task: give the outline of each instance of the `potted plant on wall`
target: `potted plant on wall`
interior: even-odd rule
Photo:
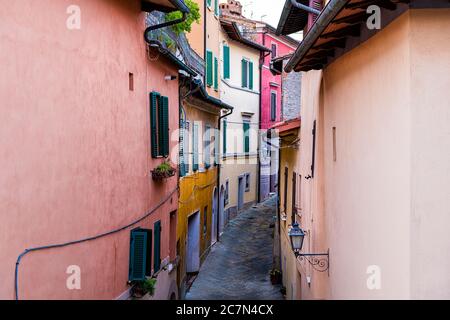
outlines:
[[[176,172],[176,169],[172,167],[169,161],[164,161],[162,164],[158,165],[155,169],[151,171],[153,180],[160,181],[174,176]]]
[[[131,293],[132,297],[137,298],[139,299],[144,297],[147,293],[151,296],[153,296],[155,292],[157,279],[153,278],[148,278],[142,281],[135,281],[131,290]]]
[[[281,283],[281,272],[277,269],[273,268],[270,273],[270,277],[272,285],[276,285]]]

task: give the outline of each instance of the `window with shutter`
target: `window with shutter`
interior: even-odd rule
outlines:
[[[169,154],[169,102],[168,97],[162,96],[161,95],[160,112],[159,132],[158,134],[160,142],[159,141],[160,155],[166,158]]]
[[[194,123],[193,128],[192,151],[193,149],[193,172],[198,171],[199,167],[199,163],[198,146],[198,140],[199,128],[198,124]]]
[[[150,92],[150,126],[151,154],[153,158],[164,157],[169,156],[169,101],[167,97],[163,96],[156,92]]]
[[[291,214],[292,224],[296,221],[296,203],[297,185],[297,173],[295,172],[293,172],[292,181],[292,210]]]
[[[230,47],[226,45],[224,45],[223,50],[223,64],[224,68],[223,73],[223,78],[225,79],[229,79],[230,77]]]
[[[283,206],[284,212],[286,215],[287,209],[287,203],[288,185],[288,167],[285,167],[284,178],[284,189],[283,202],[284,200]]]
[[[219,16],[219,0],[214,0],[215,2],[214,8],[214,12],[216,16]]]
[[[273,91],[271,93],[271,121],[276,121],[277,111],[277,93]]]
[[[161,221],[157,221],[154,225],[154,238],[155,236],[154,245],[154,272],[156,272],[160,270],[161,260]]]
[[[185,124],[184,120],[180,119],[180,124],[179,143],[179,165],[180,177],[183,177],[187,174],[185,166]]]
[[[148,233],[139,229],[131,231],[130,248],[129,274],[129,281],[137,281],[144,280],[146,276],[147,266],[147,248],[148,240],[147,242]]]
[[[158,112],[159,106],[160,94],[156,92],[151,92],[150,95],[150,120],[151,124],[150,125],[151,149],[151,153],[153,158],[157,158],[159,156],[158,139]]]
[[[249,89],[252,90],[253,90],[253,75],[254,77],[253,68],[253,62],[249,62]]]
[[[324,8],[323,7],[322,0],[309,0],[309,5],[310,7],[320,11]],[[311,13],[309,13],[308,16],[307,32],[310,30],[316,21],[318,17],[318,15]]]
[[[243,88],[247,88],[248,86],[248,64],[247,60],[243,59],[242,60],[242,86]]]
[[[211,154],[210,150],[211,138],[210,130],[210,126],[205,126],[204,146],[204,164],[206,169],[210,168],[210,158]]]
[[[227,151],[227,120],[223,120],[223,154],[226,155]]]
[[[218,88],[218,60],[215,56],[214,58],[214,88],[217,92]]]
[[[206,68],[207,78],[206,80],[207,86],[211,87],[213,84],[213,54],[211,51],[207,51],[206,64]]]
[[[219,155],[220,157],[219,134],[218,129],[214,129],[214,165],[216,166],[219,164],[220,160]]]
[[[272,59],[276,58],[277,56],[277,45],[276,43],[272,43],[271,46],[271,52],[272,50],[271,55]]]
[[[244,153],[249,153],[250,151],[250,124],[249,122],[245,122],[243,123],[244,137]]]

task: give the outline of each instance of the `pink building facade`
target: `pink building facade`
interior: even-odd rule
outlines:
[[[278,169],[278,150],[269,147],[265,141],[265,137],[271,138],[270,128],[282,120],[283,83],[281,75],[273,74],[270,69],[271,60],[277,57],[282,57],[290,54],[296,49],[298,42],[291,38],[286,36],[275,36],[276,30],[268,24],[264,24],[263,29],[264,31],[258,34],[258,42],[272,50],[271,53],[265,56],[261,69],[261,98],[260,127],[263,138],[261,142],[261,148],[260,157],[261,161],[260,172],[260,201],[266,199],[270,192],[275,192],[277,184],[278,177],[277,173]]]
[[[149,94],[154,91],[167,98],[169,115],[168,127],[170,140],[169,150],[176,150],[178,137],[175,133],[179,122],[178,80],[166,81],[165,75],[177,75],[179,67],[147,48],[144,38],[145,14],[141,9],[141,1],[115,0],[78,0],[76,6],[69,0],[25,0],[3,5],[0,23],[0,53],[1,65],[0,92],[2,125],[0,129],[0,214],[0,299],[13,299],[16,292],[19,299],[129,299],[131,263],[132,229],[141,228],[147,231],[147,251],[145,275],[157,277],[156,299],[176,298],[176,264],[171,264],[176,258],[176,226],[178,193],[176,176],[161,182],[153,181],[151,171],[164,161],[164,157],[152,158]],[[14,284],[16,260],[26,248],[49,247],[25,253],[18,266],[16,290]],[[170,1],[156,1],[160,4],[172,5]],[[178,160],[169,158],[174,167]],[[89,238],[79,243],[65,244]]]

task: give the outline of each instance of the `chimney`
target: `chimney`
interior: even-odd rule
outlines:
[[[227,0],[227,3],[224,3],[220,4],[220,8],[222,16],[236,16],[241,17],[242,15],[242,6],[240,2],[235,0]]]

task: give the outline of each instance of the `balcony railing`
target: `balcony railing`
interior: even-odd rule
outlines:
[[[158,41],[164,48],[168,50],[179,60],[197,72],[203,77],[204,77],[205,62],[190,46],[185,34],[183,33],[177,34],[168,27],[151,31],[148,35],[150,39]],[[147,14],[146,22],[147,26],[154,25],[165,22],[165,14],[157,11]]]

